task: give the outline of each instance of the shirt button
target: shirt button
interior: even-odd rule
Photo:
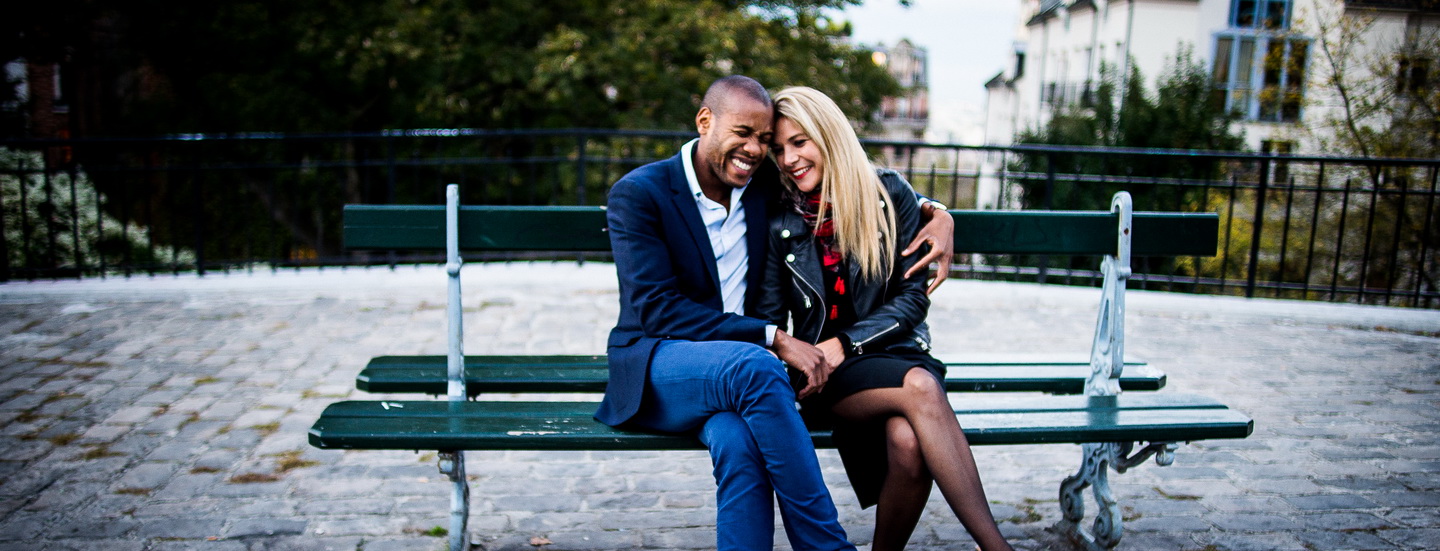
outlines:
[[[790,237],[791,233],[789,229],[785,229],[781,231],[781,236],[782,238],[786,238]]]
[[[786,258],[787,262],[791,262],[792,264],[795,260],[794,254],[788,254]]]

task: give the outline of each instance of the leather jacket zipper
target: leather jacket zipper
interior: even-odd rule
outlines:
[[[818,344],[818,338],[823,332],[823,328],[825,321],[825,302],[822,294],[802,276],[794,266],[793,263],[787,262],[786,266],[791,271],[794,278],[815,294],[821,308],[820,324],[816,331],[813,344]],[[805,296],[808,307],[810,301],[809,296]]]
[[[879,337],[895,329],[899,328],[900,324],[896,322],[864,340],[852,343],[852,346],[857,354],[863,354],[863,346],[869,343]]]

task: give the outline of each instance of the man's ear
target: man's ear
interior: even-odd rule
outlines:
[[[697,133],[703,135],[708,133],[714,120],[713,112],[707,107],[701,107],[696,116],[696,125]]]

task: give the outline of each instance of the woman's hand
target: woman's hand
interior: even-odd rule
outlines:
[[[832,338],[818,343],[817,347],[824,355],[826,363],[829,364],[829,369],[832,371],[842,363],[845,358],[845,353],[841,341],[837,338]]]

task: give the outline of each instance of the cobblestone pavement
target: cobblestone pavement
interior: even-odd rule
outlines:
[[[434,528],[447,525],[448,486],[436,469],[434,453],[317,450],[307,445],[306,429],[329,402],[371,397],[354,389],[353,377],[372,355],[444,353],[443,273],[435,267],[339,270],[2,284],[0,288],[0,549],[221,550],[300,549],[435,550],[446,544]],[[1183,295],[1130,292],[1127,350],[1169,373],[1167,392],[1211,395],[1255,418],[1255,433],[1246,440],[1200,442],[1182,447],[1173,466],[1146,465],[1111,478],[1125,513],[1125,550],[1436,549],[1440,541],[1440,312]],[[547,538],[545,549],[703,549],[713,546],[713,484],[704,452],[513,452],[469,454],[473,502],[471,530],[481,549],[534,549],[532,538]],[[600,353],[617,305],[612,266],[605,263],[470,265],[465,275],[468,353]],[[940,353],[1088,353],[1098,290],[1024,284],[951,281],[937,294],[931,316]],[[998,520],[1020,549],[1066,549],[1046,528],[1058,520],[1057,483],[1079,465],[1078,445],[977,447],[977,458]],[[969,539],[936,493],[912,541],[913,549],[970,549]],[[820,453],[849,534],[860,543],[868,542],[873,512],[858,509],[833,450]]]

